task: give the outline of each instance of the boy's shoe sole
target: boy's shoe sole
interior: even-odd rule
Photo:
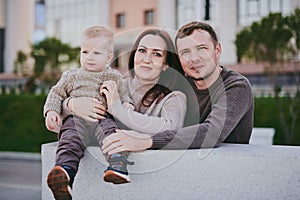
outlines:
[[[118,184],[129,183],[130,181],[129,176],[125,174],[122,174],[122,173],[111,170],[106,170],[103,176],[104,181],[113,183],[114,184]]]
[[[47,183],[52,192],[55,199],[58,200],[72,200],[71,189],[69,185],[70,179],[68,173],[60,166],[55,166],[50,172],[48,175],[47,179]]]

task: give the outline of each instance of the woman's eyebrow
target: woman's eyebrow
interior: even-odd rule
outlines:
[[[166,51],[164,49],[154,48],[147,47],[143,45],[139,45],[138,48],[143,47],[141,48],[149,49],[153,49],[153,51],[162,51],[160,52]]]
[[[164,50],[162,49],[154,49],[152,50],[157,51],[164,52]]]

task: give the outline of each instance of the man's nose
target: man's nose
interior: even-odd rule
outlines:
[[[198,62],[200,60],[200,56],[199,52],[195,51],[193,51],[191,52],[190,61],[193,62]]]

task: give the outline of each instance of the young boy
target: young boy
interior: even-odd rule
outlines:
[[[61,109],[62,101],[70,97],[95,97],[105,104],[106,100],[100,93],[100,88],[103,82],[109,80],[114,80],[117,84],[121,100],[128,109],[134,109],[132,102],[126,90],[122,85],[121,74],[117,71],[110,68],[108,64],[110,63],[113,57],[113,33],[105,27],[97,26],[93,26],[86,29],[83,33],[80,46],[81,47],[80,60],[81,67],[77,69],[72,69],[64,72],[61,78],[56,85],[52,87],[46,100],[44,107],[44,113],[46,126],[49,131],[58,131],[61,125]],[[102,120],[96,121],[91,121],[75,115],[70,115],[64,119],[58,136],[59,140],[56,155],[56,161],[55,166],[48,175],[47,183],[56,199],[72,199],[71,190],[74,179],[78,169],[79,160],[84,156],[84,151],[88,145],[102,145],[102,141],[105,137],[114,132],[117,127],[116,122],[109,116]],[[110,165],[105,172],[104,177],[105,181],[117,184],[130,182],[127,170],[127,164],[134,164],[126,160],[127,156],[125,152],[120,154],[114,154],[110,156],[105,155]]]

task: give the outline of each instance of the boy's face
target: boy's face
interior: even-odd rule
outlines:
[[[98,36],[100,37],[90,38],[83,38],[81,44],[80,61],[81,65],[85,70],[90,71],[102,71],[105,67],[106,64],[110,62],[113,56],[112,52],[109,51],[107,41],[106,43],[107,38],[102,36]]]

